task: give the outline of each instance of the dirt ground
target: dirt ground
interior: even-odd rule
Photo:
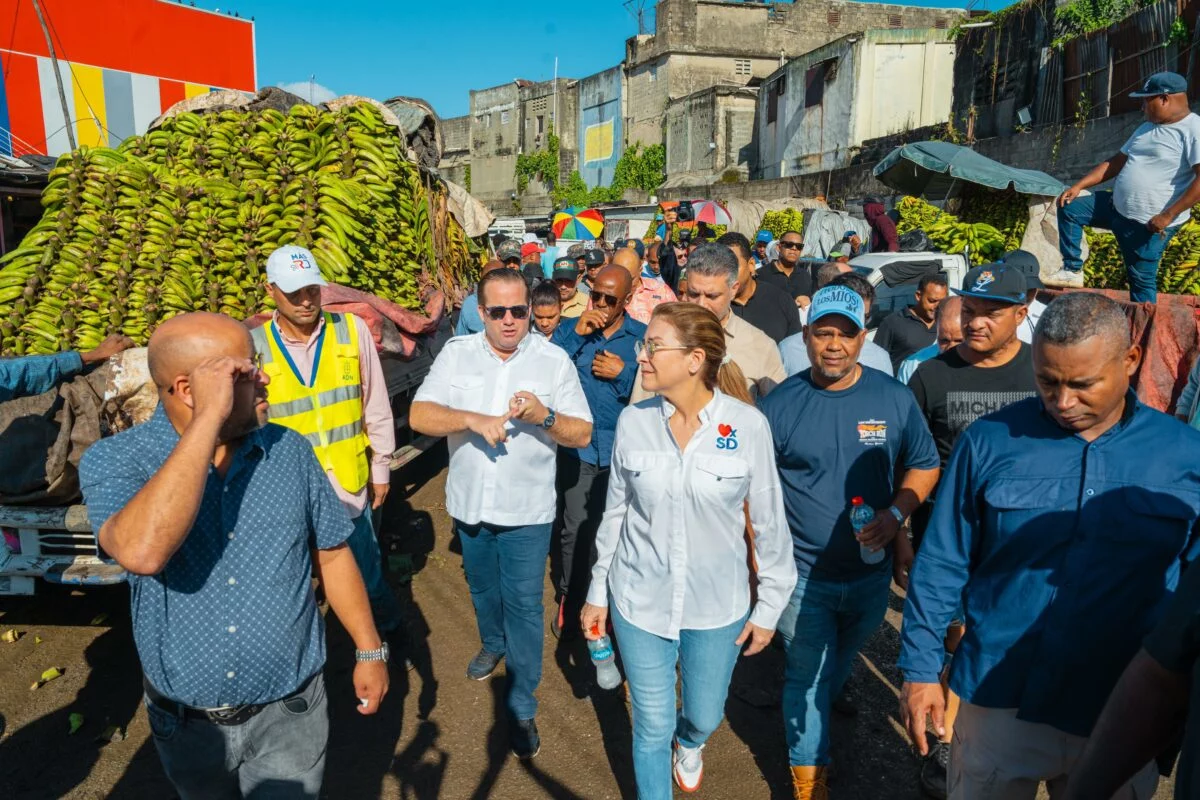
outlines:
[[[397,589],[407,603],[414,640],[414,671],[393,668],[391,690],[379,715],[365,719],[355,713],[350,681],[351,646],[343,630],[330,617],[327,680],[331,713],[331,734],[323,796],[337,800],[360,798],[478,800],[598,800],[634,797],[629,712],[621,696],[596,690],[583,645],[560,646],[547,630],[538,722],[543,742],[540,756],[525,764],[509,756],[503,722],[503,676],[479,684],[465,679],[464,668],[479,646],[472,608],[444,505],[445,451],[439,447],[396,478],[386,511],[384,537],[397,545],[390,557]],[[140,672],[131,637],[127,590],[123,587],[82,592],[42,586],[33,598],[0,598],[0,629],[25,632],[16,644],[0,643],[0,798],[112,798],[119,800],[175,797],[158,764],[141,702]],[[858,715],[834,717],[833,754],[837,768],[830,796],[835,800],[917,800],[917,765],[909,752],[896,713],[898,629],[901,598],[893,596],[887,620],[866,648],[853,678]],[[756,707],[782,676],[782,654],[774,648],[738,664],[725,722],[706,746],[704,783],[697,797],[718,800],[787,800],[791,795],[780,710]],[[51,665],[63,669],[65,675],[32,692],[29,685]],[[102,742],[97,739],[112,724],[125,731],[124,740]],[[83,714],[83,727],[69,735],[71,713]],[[1163,783],[1156,798],[1171,798],[1170,784]]]

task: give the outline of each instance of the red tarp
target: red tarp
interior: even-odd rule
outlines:
[[[434,332],[438,327],[446,307],[444,295],[439,291],[432,292],[426,303],[424,316],[371,294],[346,287],[330,284],[322,289],[322,306],[327,311],[352,314],[364,320],[371,332],[378,352],[408,357],[412,355],[418,337]],[[259,314],[244,321],[249,328],[259,327],[270,318],[270,314]]]
[[[1142,362],[1133,380],[1133,387],[1142,401],[1149,406],[1173,414],[1175,402],[1185,386],[1190,369],[1200,347],[1200,296],[1158,294],[1157,305],[1130,302],[1128,292],[1111,290],[1080,290],[1098,292],[1120,303],[1130,321],[1133,343],[1141,345],[1143,351]],[[1041,293],[1051,299],[1061,292],[1044,289]]]

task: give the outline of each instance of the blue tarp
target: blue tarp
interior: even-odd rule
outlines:
[[[1010,187],[1023,194],[1046,196],[1058,196],[1067,187],[1050,175],[1040,171],[1013,168],[988,158],[966,147],[938,141],[926,141],[903,145],[895,149],[872,170],[875,178],[885,185],[899,192],[939,200],[951,195],[957,182],[969,182],[1000,190]]]

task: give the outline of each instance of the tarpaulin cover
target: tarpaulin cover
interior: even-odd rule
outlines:
[[[436,332],[445,309],[445,298],[441,292],[434,291],[426,301],[425,316],[414,312],[371,294],[350,288],[331,284],[322,288],[322,305],[325,310],[338,313],[350,313],[364,320],[371,332],[378,352],[409,358],[416,348],[417,338]],[[270,318],[270,314],[259,314],[244,321],[249,328],[259,327]]]
[[[1130,320],[1133,343],[1141,345],[1143,352],[1142,363],[1133,379],[1133,387],[1142,401],[1151,407],[1174,414],[1176,402],[1186,383],[1189,371],[1200,349],[1200,297],[1159,294],[1157,305],[1130,302],[1128,292],[1112,290],[1075,290],[1098,292],[1119,302]],[[1054,290],[1041,290],[1039,295],[1043,302],[1048,302],[1062,292]]]
[[[995,189],[1014,188],[1018,193],[1038,195],[1057,196],[1067,187],[1045,172],[1014,168],[988,158],[969,148],[941,141],[925,141],[903,145],[895,149],[872,170],[875,178],[888,187],[902,193],[939,199],[949,194],[956,181],[975,183]]]

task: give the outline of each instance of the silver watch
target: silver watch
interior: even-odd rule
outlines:
[[[390,651],[388,643],[386,641],[382,643],[380,648],[375,650],[355,650],[355,657],[356,662],[363,662],[380,661],[387,662],[389,659]]]

